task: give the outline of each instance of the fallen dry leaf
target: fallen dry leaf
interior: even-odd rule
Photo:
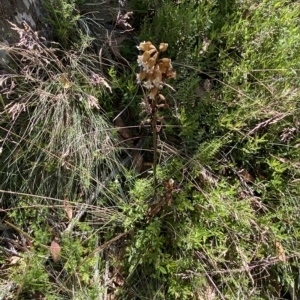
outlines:
[[[71,84],[71,83],[68,79],[63,73],[60,78],[60,82],[62,83],[64,88],[66,89],[70,88]]]
[[[123,276],[119,273],[117,273],[113,281],[117,286],[122,286],[124,285],[124,281]]]
[[[238,173],[241,177],[246,183],[250,183],[248,182],[253,183],[255,181],[254,177],[246,170],[245,169],[241,169]]]
[[[52,241],[50,247],[50,251],[52,258],[55,263],[61,260],[60,259],[61,248],[58,242],[59,240],[56,236]]]
[[[275,249],[276,255],[279,260],[283,262],[286,262],[286,258],[285,253],[283,246],[280,241],[275,241]]]
[[[69,202],[68,199],[64,199],[64,209],[66,213],[69,220],[70,222],[72,219],[73,215],[73,211],[72,207]]]
[[[18,256],[11,256],[9,260],[9,265],[14,265],[18,263],[18,261],[22,258]]]

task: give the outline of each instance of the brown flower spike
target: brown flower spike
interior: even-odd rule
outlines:
[[[158,59],[160,53],[166,51],[168,47],[168,43],[161,43],[158,49],[148,41],[141,43],[138,47],[139,50],[143,51],[143,54],[138,56],[137,64],[141,67],[141,71],[137,75],[137,79],[138,83],[142,83],[145,88],[149,90],[149,95],[152,100],[153,96],[158,94],[158,89],[162,89],[164,81],[167,79],[176,77],[176,72],[173,71],[173,68],[171,63],[171,59],[167,58]]]
[[[157,135],[160,131],[162,127],[163,116],[158,116],[158,110],[168,107],[167,101],[161,93],[167,79],[176,77],[176,73],[173,69],[170,58],[163,58],[159,59],[160,54],[168,49],[168,43],[160,43],[158,49],[149,41],[146,42],[142,42],[137,48],[143,53],[138,56],[137,61],[141,71],[137,74],[137,82],[143,85],[147,90],[141,103],[146,113],[151,115],[151,118],[148,123],[151,123],[153,134],[153,167],[154,189],[154,198],[157,198],[157,189],[156,191],[157,183],[156,173],[157,157]]]

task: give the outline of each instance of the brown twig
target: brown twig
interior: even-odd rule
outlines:
[[[271,124],[275,124],[276,123],[287,116],[289,114],[283,114],[283,113],[272,117],[271,118],[260,123],[253,128],[247,135],[247,136],[251,136],[252,135],[262,128],[263,128]]]

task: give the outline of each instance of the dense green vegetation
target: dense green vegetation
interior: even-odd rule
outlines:
[[[160,299],[298,299],[300,295],[299,275],[300,239],[299,183],[300,175],[300,122],[299,118],[300,22],[299,2],[286,0],[202,0],[155,0],[115,1],[109,4],[94,0],[48,0],[45,4],[53,31],[54,42],[45,44],[30,28],[15,28],[21,35],[20,43],[11,46],[1,43],[0,50],[7,50],[12,61],[0,63],[5,72],[0,77],[0,130],[1,134],[0,197],[0,299]],[[162,43],[168,43],[168,49],[159,53],[161,58],[170,58],[177,77],[164,75],[158,106],[147,96],[149,92],[142,83],[137,83],[137,73],[142,72],[136,60],[144,51],[136,49],[143,41],[150,41],[157,47]]]

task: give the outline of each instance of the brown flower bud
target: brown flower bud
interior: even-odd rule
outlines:
[[[159,51],[161,52],[165,52],[167,50],[168,46],[168,44],[166,43],[160,43],[159,47]]]

